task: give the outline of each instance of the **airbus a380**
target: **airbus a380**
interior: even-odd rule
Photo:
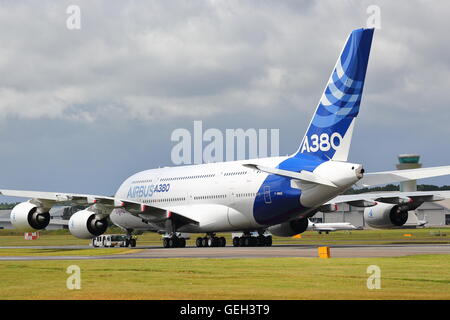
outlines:
[[[338,203],[347,203],[353,206],[365,207],[365,222],[372,227],[387,228],[401,226],[407,221],[407,210],[413,210],[426,201],[435,201],[443,198],[437,192],[425,192],[366,194],[347,196],[341,194],[354,185],[369,186],[450,174],[450,166],[365,174],[362,164],[347,162],[353,130],[360,106],[374,29],[356,29],[349,35],[335,66],[298,150],[290,156],[154,169],[136,173],[124,181],[113,197],[78,194],[8,190],[0,190],[1,194],[31,199],[14,207],[10,217],[15,228],[40,230],[46,228],[50,221],[49,210],[56,205],[85,205],[86,209],[79,211],[72,215],[68,223],[69,230],[75,237],[89,239],[103,234],[107,228],[107,218],[130,234],[134,231],[152,231],[162,233],[165,247],[185,247],[185,233],[205,233],[204,237],[197,238],[197,246],[225,246],[225,238],[215,236],[220,232],[241,232],[241,236],[233,239],[234,246],[271,245],[271,235],[290,236],[304,232],[308,226],[308,218],[319,212],[334,211]]]

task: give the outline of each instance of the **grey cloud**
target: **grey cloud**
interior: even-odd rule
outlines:
[[[136,170],[170,164],[170,131],[180,127],[191,128],[193,120],[203,120],[206,126],[221,128],[280,128],[281,154],[287,154],[297,148],[347,35],[352,29],[365,26],[368,5],[380,5],[382,29],[375,32],[363,100],[352,147],[352,160],[364,162],[371,171],[392,168],[396,153],[419,152],[425,154],[425,163],[438,165],[448,162],[450,153],[446,139],[449,134],[447,102],[449,92],[450,44],[447,40],[448,20],[450,5],[442,1],[197,1],[80,1],[64,2],[48,1],[3,1],[0,5],[0,134],[0,143],[6,147],[1,153],[5,173],[2,184],[9,187],[32,188],[71,191],[112,192],[120,179]],[[82,29],[75,31],[66,30],[66,7],[73,3],[81,6]],[[73,189],[60,188],[70,184]],[[58,173],[48,178],[55,169]],[[118,173],[113,178],[108,172]]]

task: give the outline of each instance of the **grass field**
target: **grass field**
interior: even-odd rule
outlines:
[[[393,258],[334,258],[330,259],[308,258],[226,259],[166,259],[130,260],[48,261],[0,262],[0,299],[206,299],[450,299],[450,255],[425,255]],[[81,290],[67,290],[66,282],[69,275],[65,271],[69,265],[78,265],[81,270]],[[368,290],[367,285],[367,268],[371,265],[378,265],[381,270],[381,289]]]
[[[94,256],[92,255],[98,256],[116,254],[123,254],[131,252],[136,252],[140,251],[135,249],[121,248],[103,248],[81,249],[26,249],[19,248],[21,249],[0,249],[0,257],[3,256]]]
[[[40,261],[0,261],[0,299],[212,299],[407,299],[450,299],[450,255],[418,255],[392,258],[333,258],[329,259],[309,258],[182,259],[178,258],[169,259]],[[301,238],[284,238],[274,237],[274,244],[302,243],[319,245],[326,244],[450,243],[450,229],[437,229],[345,231],[319,235],[315,232],[305,232]],[[87,245],[90,241],[73,238],[67,230],[42,232],[39,240],[29,241],[23,239],[23,234],[15,231],[0,230],[0,246],[44,246]],[[125,254],[130,250],[126,248],[102,249],[25,249],[0,249],[0,256],[84,255]],[[68,290],[65,281],[70,276],[66,271],[69,265],[78,265],[81,270],[81,290]],[[366,285],[368,277],[367,268],[372,264],[381,268],[381,289],[369,290]],[[138,245],[161,246],[161,236],[156,234],[147,233],[138,237]],[[196,235],[187,244],[193,246]],[[228,233],[227,238],[229,245],[231,239]],[[114,229],[107,233],[118,233]]]

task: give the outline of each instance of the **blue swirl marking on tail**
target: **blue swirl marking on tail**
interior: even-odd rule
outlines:
[[[348,130],[354,119],[358,115],[364,84],[374,29],[357,29],[352,32],[348,38],[340,56],[332,73],[309,126],[301,145],[295,156],[300,156],[303,154],[308,154],[324,159],[332,159],[337,150],[345,137]]]
[[[358,114],[373,34],[373,29],[360,29],[352,32],[349,37],[331,75],[313,118],[304,138],[299,150],[293,156],[286,159],[277,166],[280,169],[298,172],[306,170],[311,172],[321,164],[326,161],[333,158],[333,156],[348,132],[351,124]],[[271,225],[284,222],[310,209],[303,206],[299,199],[303,191],[293,187],[289,178],[276,175],[268,175],[258,191],[254,204],[253,213],[255,221],[261,225]]]

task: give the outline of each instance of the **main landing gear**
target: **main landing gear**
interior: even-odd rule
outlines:
[[[207,236],[203,237],[198,237],[196,240],[196,246],[199,247],[225,247],[226,245],[226,239],[223,237],[216,237],[215,234],[208,234]]]
[[[272,236],[270,235],[266,235],[259,233],[256,235],[252,233],[244,233],[240,235],[238,234],[233,234],[233,246],[236,247],[247,247],[268,246],[272,246]]]
[[[267,232],[261,231],[257,232],[232,233],[233,245],[235,247],[255,247],[259,246],[261,247],[265,246],[267,247],[272,246],[272,236]],[[164,248],[182,248],[186,247],[186,240],[190,238],[188,234],[176,232],[177,233],[166,233],[163,237],[163,244]],[[218,237],[213,233],[208,233],[206,236],[197,238],[195,243],[197,247],[226,247],[226,239],[223,237]]]
[[[173,234],[169,235],[165,235],[163,238],[163,247],[166,248],[182,248],[186,247],[186,238],[178,236],[177,234]]]

